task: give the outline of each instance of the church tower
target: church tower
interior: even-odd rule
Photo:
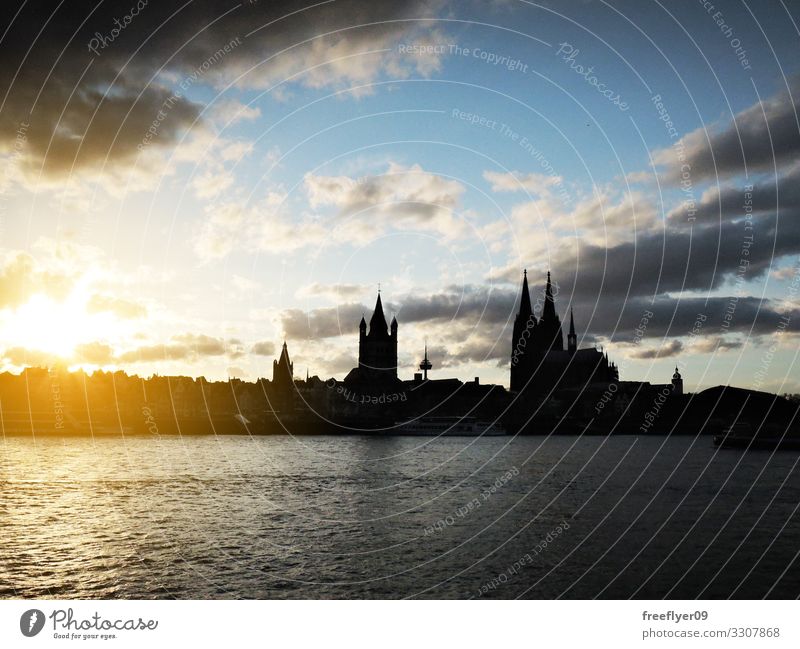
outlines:
[[[545,292],[545,299],[542,314],[537,327],[537,341],[542,351],[563,351],[563,337],[560,319],[556,313],[552,289],[550,272],[548,270]]]
[[[284,410],[292,410],[294,401],[294,388],[293,365],[290,359],[286,343],[284,342],[279,359],[273,361],[273,372],[272,379],[273,401],[272,405],[273,409]]]
[[[397,380],[397,354],[398,324],[396,318],[392,318],[391,327],[387,326],[379,291],[373,315],[370,320],[368,332],[366,320],[362,317],[359,327],[359,377],[364,380],[372,381]]]
[[[683,395],[683,382],[682,377],[676,365],[675,371],[672,378],[673,394],[678,395]]]
[[[568,344],[568,352],[573,355],[577,349],[577,337],[575,332],[573,312],[571,308],[570,313],[570,326],[569,333],[567,338]]]
[[[284,341],[281,353],[279,359],[273,361],[273,376],[272,381],[274,388],[278,391],[286,393],[291,392],[294,386],[293,377],[293,364],[290,360],[286,342]]]
[[[524,269],[519,311],[514,321],[512,343],[510,388],[513,392],[522,390],[529,380],[534,367],[534,336],[536,332],[537,320],[532,309],[526,271]]]

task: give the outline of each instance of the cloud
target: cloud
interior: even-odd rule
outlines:
[[[257,106],[245,104],[234,98],[227,98],[219,101],[211,107],[211,118],[219,122],[224,126],[230,126],[241,121],[251,121],[256,119],[261,116],[261,109]]]
[[[295,293],[298,298],[302,298],[325,297],[334,300],[350,300],[364,294],[367,288],[364,284],[348,284],[344,283],[334,284],[323,284],[315,282],[302,287]]]
[[[134,15],[116,3],[101,3],[91,8],[79,3],[54,4],[36,0],[24,4],[4,35],[4,64],[0,69],[0,87],[7,96],[0,118],[0,151],[12,149],[19,125],[27,125],[21,167],[33,176],[41,171],[44,177],[61,178],[72,173],[131,165],[149,128],[156,122],[156,133],[147,148],[171,148],[199,116],[204,106],[186,98],[188,86],[201,84],[221,87],[235,80],[241,89],[268,88],[278,83],[297,83],[314,88],[346,88],[352,84],[367,84],[384,74],[430,73],[431,61],[399,59],[391,45],[399,40],[430,32],[424,25],[403,19],[432,17],[442,4],[434,0],[406,2],[344,0],[312,6],[297,1],[240,3],[212,0],[150,2]],[[240,111],[233,117],[249,118],[253,113]],[[220,110],[229,112],[235,104],[228,103]]]
[[[127,319],[132,319],[145,317],[148,313],[146,307],[136,302],[111,296],[99,294],[93,294],[86,305],[86,311],[89,313],[96,313],[107,312],[112,313],[120,318]]]
[[[213,165],[218,168],[207,168],[198,175],[195,176],[192,182],[192,186],[197,196],[203,199],[210,199],[214,198],[233,185],[234,181],[234,176],[232,172],[220,166]]]
[[[361,227],[356,223],[324,223],[318,219],[307,216],[296,217],[289,213],[286,194],[271,190],[263,200],[249,204],[233,201],[210,204],[206,209],[207,217],[199,226],[193,237],[193,249],[204,262],[223,258],[235,250],[240,249],[250,252],[265,252],[273,254],[293,252],[306,248],[318,248],[343,242],[354,243],[366,241],[374,232],[368,227]]]
[[[638,349],[629,354],[630,358],[643,359],[651,359],[666,358],[676,356],[682,352],[684,347],[682,342],[676,339],[672,339],[657,347],[652,348]]]
[[[695,330],[697,340],[708,337],[716,341],[723,334],[739,333],[748,336],[770,335],[775,332],[782,317],[787,314],[786,305],[779,301],[743,296],[700,298],[662,296],[653,301],[647,298],[617,299],[604,300],[598,303],[579,301],[575,302],[575,320],[579,332],[587,330],[596,337],[611,338],[616,342],[629,342],[636,339],[636,330],[642,326],[643,318],[647,319],[642,334],[644,338],[685,337]],[[786,327],[787,331],[800,331],[800,308],[788,308],[788,316],[791,321]],[[727,339],[722,344],[725,348],[731,348]]]
[[[391,162],[385,174],[355,179],[347,176],[320,176],[308,173],[304,178],[310,206],[314,208],[330,206],[337,208],[339,217],[351,217],[361,222],[368,221],[372,223],[379,221],[382,226],[398,229],[409,227],[435,230],[443,236],[450,238],[464,233],[465,225],[454,214],[465,188],[461,183],[423,170],[418,164],[407,167]]]
[[[19,251],[8,252],[0,264],[0,308],[14,308],[26,303],[33,294],[43,294],[55,299],[64,299],[72,289],[78,275],[72,268],[71,258],[73,253],[68,246],[58,246],[55,248],[43,250],[45,262],[39,261],[27,252]]]
[[[791,280],[798,273],[798,269],[792,266],[788,266],[780,268],[774,270],[770,273],[771,277],[772,277],[780,281]]]
[[[721,336],[719,337],[711,336],[707,338],[698,340],[691,345],[689,349],[690,353],[712,353],[740,349],[744,347],[744,342],[741,340],[733,340]]]
[[[256,343],[252,346],[251,353],[261,356],[273,356],[275,353],[275,346],[273,342],[267,341],[262,341]]]
[[[355,303],[348,303],[339,306],[315,309],[307,313],[299,309],[288,309],[281,312],[280,320],[285,338],[292,340],[321,339],[346,335],[358,336],[358,324],[362,316],[368,313],[372,313],[372,309],[368,309],[363,305]]]
[[[728,221],[744,218],[746,208],[754,214],[775,213],[779,209],[789,217],[794,218],[796,214],[800,214],[800,164],[795,164],[779,177],[772,176],[761,179],[751,179],[752,189],[743,182],[736,184],[715,185],[706,190],[693,207],[695,224],[712,224],[721,220]],[[683,203],[669,212],[668,217],[671,223],[678,226],[687,225],[687,205]]]
[[[94,342],[78,345],[75,350],[73,355],[76,362],[102,366],[114,364],[115,360],[115,356],[113,348],[107,344],[99,342]]]
[[[411,322],[465,320],[475,323],[482,321],[494,323],[502,323],[514,318],[514,306],[517,300],[518,291],[513,289],[487,287],[472,285],[457,286],[453,285],[435,293],[425,294],[410,294],[399,298],[397,305],[392,305],[397,313],[398,320],[404,323]],[[531,298],[535,300],[535,294]]]
[[[226,371],[229,378],[234,379],[246,379],[248,376],[248,372],[245,370],[237,366],[228,367]]]
[[[660,221],[651,197],[639,191],[620,191],[612,187],[595,187],[592,195],[577,201],[571,208],[567,209],[558,201],[549,196],[518,204],[511,209],[513,241],[522,249],[527,260],[551,257],[557,253],[559,246],[572,249],[579,243],[608,247],[624,242],[632,241],[640,234],[659,230]]]
[[[222,339],[202,334],[185,333],[173,336],[170,341],[163,344],[146,345],[124,351],[116,356],[115,363],[130,363],[153,362],[171,360],[193,361],[203,357],[223,356],[236,357],[240,355],[239,346],[236,341],[226,341]]]
[[[745,165],[749,172],[771,171],[787,162],[794,162],[800,152],[800,129],[797,116],[800,109],[800,83],[796,79],[791,85],[791,91],[784,90],[760,103],[756,103],[739,113],[728,123],[699,128],[684,136],[672,147],[655,151],[653,155],[654,163],[663,169],[667,177],[674,182],[680,181],[683,165],[689,165],[692,180],[696,184],[704,180],[745,174]],[[679,151],[683,152],[683,159],[679,159]]]
[[[308,201],[311,209],[333,207],[333,214],[311,214],[305,211],[298,216],[290,207],[289,198],[282,190],[269,191],[264,199],[250,204],[232,201],[209,205],[207,209],[208,218],[200,225],[193,239],[195,253],[205,261],[223,258],[238,248],[276,254],[283,254],[309,248],[343,245],[362,245],[388,231],[412,228],[436,232],[449,240],[469,232],[466,223],[454,214],[464,189],[462,184],[425,171],[418,165],[405,167],[391,162],[386,174],[360,178],[306,174],[304,178]],[[212,196],[218,193],[213,184],[205,195]]]
[[[551,191],[551,187],[561,184],[564,180],[559,176],[534,173],[523,173],[516,171],[508,173],[503,173],[491,171],[483,171],[483,178],[492,184],[492,191],[497,192],[512,192],[525,191],[537,195],[549,195]]]
[[[18,367],[30,366],[37,367],[48,367],[53,366],[62,361],[59,357],[50,353],[19,347],[14,347],[3,350],[2,359],[11,365]]]
[[[596,299],[601,304],[610,297],[653,297],[672,292],[693,291],[710,291],[722,288],[725,283],[736,281],[744,257],[748,261],[742,278],[747,281],[755,279],[769,271],[781,257],[800,252],[800,219],[783,217],[779,220],[773,215],[763,215],[753,219],[751,230],[743,221],[728,221],[712,227],[701,227],[687,231],[672,229],[642,233],[634,240],[607,247],[578,242],[575,250],[565,247],[554,255],[555,275],[567,289],[581,299]]]

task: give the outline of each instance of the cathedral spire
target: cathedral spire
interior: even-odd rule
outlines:
[[[556,319],[554,300],[552,292],[551,279],[551,275],[549,271],[547,273],[547,281],[545,291],[545,301],[542,315],[542,319],[547,321],[554,322]]]
[[[523,272],[523,281],[519,312],[521,316],[526,317],[530,316],[533,313],[531,303],[527,277],[527,271],[526,268]]]
[[[568,336],[567,335],[568,351],[573,354],[577,349],[577,337],[575,331],[573,311],[571,307],[570,312],[570,326]]]

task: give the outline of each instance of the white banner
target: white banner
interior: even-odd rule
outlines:
[[[800,605],[795,601],[470,601],[71,601],[0,601],[0,647],[93,646],[167,648],[223,646],[232,648],[258,646],[401,648],[418,647],[504,647],[581,646],[622,648],[647,646],[750,647],[798,647],[798,620]]]

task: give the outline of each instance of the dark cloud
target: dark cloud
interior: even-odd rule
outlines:
[[[438,293],[427,295],[406,295],[394,302],[384,301],[384,313],[389,321],[394,313],[401,325],[418,322],[442,323],[452,321],[473,322],[476,326],[480,323],[505,323],[513,318],[514,305],[517,297],[515,290],[466,285],[462,287],[450,286]],[[355,303],[347,303],[336,307],[317,308],[307,312],[300,309],[289,309],[282,312],[280,317],[284,334],[288,339],[319,339],[342,336],[357,336],[359,323],[362,316],[369,320],[374,308]]]
[[[502,331],[499,326],[484,328],[488,331],[481,331],[473,333],[464,342],[448,341],[455,343],[440,355],[430,355],[430,358],[441,358],[440,367],[453,367],[465,364],[483,363],[489,361],[496,361],[498,366],[507,365],[510,361],[510,343],[502,336],[498,338],[492,335]]]
[[[160,109],[166,112],[148,146],[171,146],[199,114],[202,106],[186,99],[186,81],[222,86],[248,71],[239,81],[241,87],[263,88],[330,59],[341,59],[303,74],[296,81],[314,87],[345,85],[370,81],[385,60],[379,55],[347,57],[371,50],[384,48],[409,30],[422,27],[399,19],[428,16],[439,4],[436,0],[407,2],[344,0],[309,8],[312,3],[281,1],[243,3],[238,0],[148,1],[86,3],[35,1],[22,3],[6,2],[0,9],[0,22],[9,27],[1,43],[4,64],[0,68],[0,96],[4,96],[0,117],[0,149],[10,150],[22,125],[26,139],[26,169],[53,175],[132,160]],[[166,110],[163,105],[184,83],[184,88]]]
[[[598,337],[611,338],[616,342],[634,341],[637,337],[648,338],[677,337],[688,336],[694,330],[698,337],[711,336],[715,339],[724,334],[737,333],[756,336],[775,333],[782,316],[787,315],[792,319],[786,330],[800,331],[800,309],[790,309],[787,314],[782,303],[750,297],[674,298],[662,295],[655,301],[639,298],[628,300],[623,299],[606,301],[598,305],[590,320],[585,319],[595,305],[575,304],[576,327],[582,332],[588,328],[589,332]]]
[[[718,225],[679,230],[668,228],[662,231],[651,231],[638,236],[636,240],[607,248],[584,243],[579,244],[577,254],[568,253],[557,258],[555,277],[559,277],[564,292],[584,301],[597,300],[600,305],[609,298],[630,297],[652,297],[679,291],[709,291],[720,288],[727,281],[735,281],[743,258],[750,263],[741,278],[746,281],[757,278],[772,268],[780,257],[800,253],[800,215],[787,212],[778,217],[773,214],[759,216],[752,221],[752,229],[748,230],[744,219],[724,222]],[[747,246],[750,235],[754,239]]]
[[[617,296],[597,301],[563,293],[556,296],[556,308],[562,319],[562,331],[567,334],[569,306],[573,308],[580,347],[592,346],[601,339],[626,344],[641,339],[694,337],[695,342],[711,336],[714,345],[726,349],[736,349],[741,342],[719,337],[735,333],[756,337],[775,333],[783,316],[791,319],[786,331],[800,331],[800,308],[789,308],[780,301],[747,296],[713,297],[709,298],[658,296],[655,300],[639,296],[628,298]],[[405,296],[396,304],[401,334],[403,326],[410,323],[427,323],[431,333],[446,343],[447,351],[442,347],[441,363],[448,365],[495,360],[502,365],[510,352],[511,323],[518,307],[518,290],[493,290],[468,285],[463,287],[452,286],[441,292],[427,296]],[[288,339],[320,339],[343,336],[356,341],[362,312],[369,318],[372,310],[359,305],[347,304],[340,307],[315,309],[307,313],[296,309],[283,312],[281,320]],[[532,300],[535,304],[542,287],[531,281]],[[681,350],[673,345],[672,354]]]
[[[694,184],[706,180],[735,175],[744,175],[746,167],[749,172],[771,171],[787,162],[794,162],[800,152],[800,122],[798,118],[800,99],[800,83],[796,78],[790,88],[751,106],[736,115],[733,121],[724,125],[700,128],[684,136],[677,146],[655,152],[654,159],[657,164],[663,166],[668,177],[677,182],[681,177],[681,167],[685,164],[691,166],[691,177]],[[685,160],[676,159],[676,150],[682,144],[684,148]]]
[[[514,307],[518,291],[506,288],[494,288],[471,285],[449,286],[442,291],[434,294],[418,296],[413,294],[404,297],[390,307],[396,312],[399,321],[405,323],[431,321],[468,320],[476,323],[482,321],[494,323],[503,323],[514,319]]]
[[[280,317],[284,335],[287,339],[302,340],[327,338],[345,335],[357,336],[359,323],[362,316],[368,313],[372,314],[372,309],[356,303],[350,303],[335,307],[331,307],[316,309],[306,313],[300,309],[289,309],[282,312]]]
[[[671,357],[676,356],[682,352],[684,347],[681,341],[676,339],[672,339],[665,342],[658,347],[637,349],[630,354],[631,358],[644,359],[654,359]]]
[[[792,218],[796,218],[800,211],[800,166],[796,165],[779,177],[771,176],[751,180],[752,189],[747,190],[750,196],[746,196],[746,185],[743,181],[736,185],[715,186],[706,191],[695,207],[695,223],[701,224],[740,219],[745,215],[745,202],[749,199],[753,214],[775,213],[780,205],[781,212],[785,212]],[[686,224],[687,208],[682,205],[671,211],[668,216],[670,223],[680,226]]]

